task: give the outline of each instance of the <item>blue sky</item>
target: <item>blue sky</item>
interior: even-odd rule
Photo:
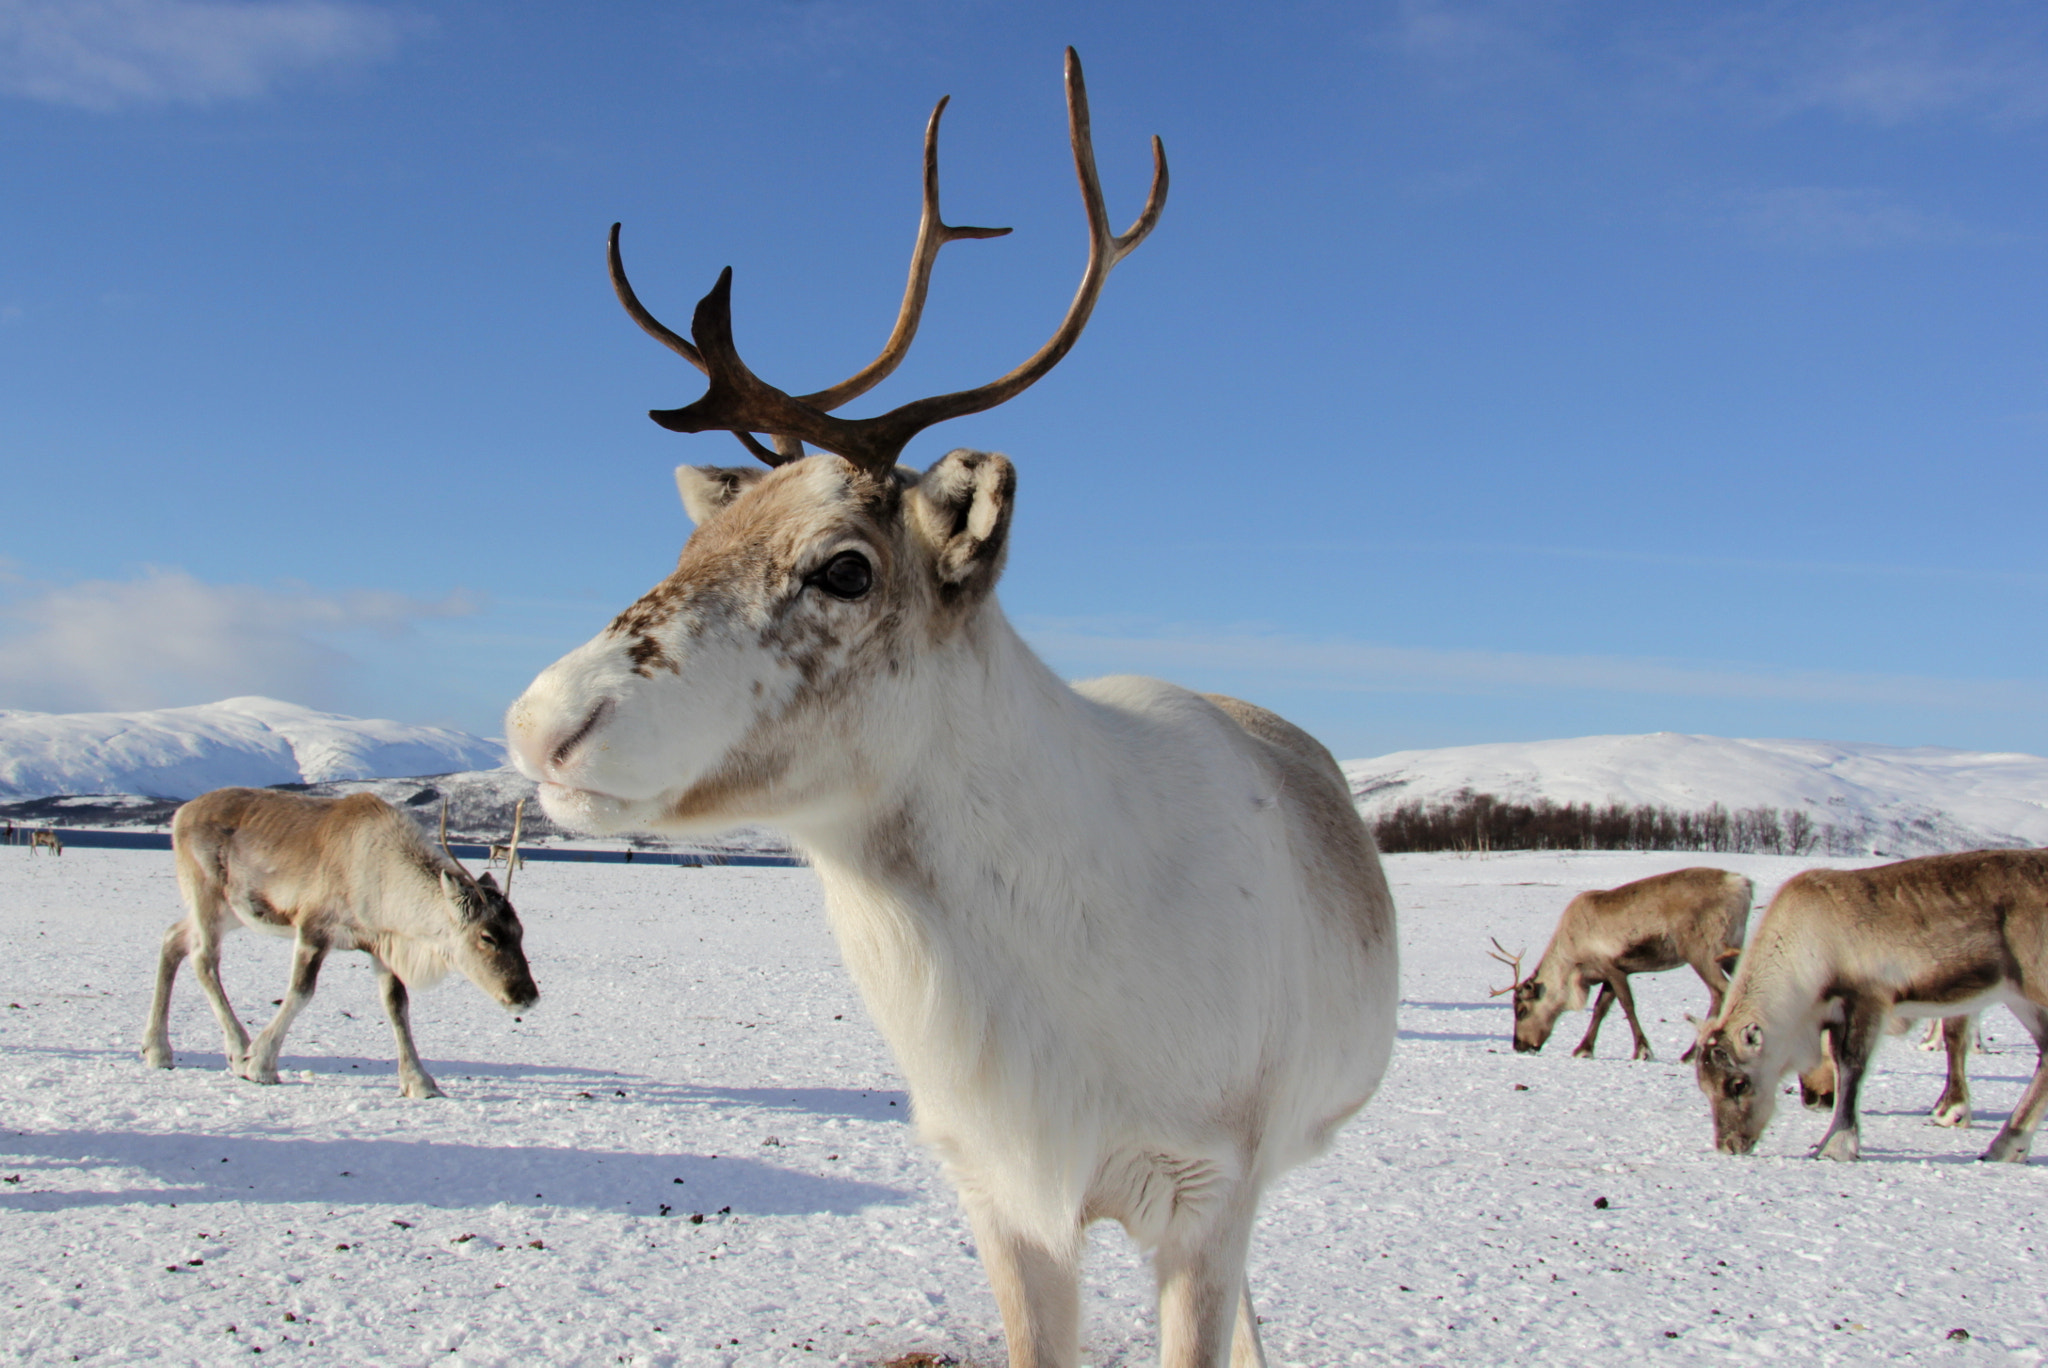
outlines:
[[[1018,231],[946,249],[917,350],[854,414],[990,379],[1036,348],[1064,310],[1086,253],[1060,103],[1061,48],[1086,61],[1105,188],[1119,228],[1143,202],[1151,133],[1165,138],[1174,184],[1161,227],[1114,275],[1085,338],[1056,372],[1010,405],[927,432],[905,457],[922,466],[956,444],[1009,452],[1022,477],[1005,607],[1062,673],[1147,672],[1274,705],[1349,757],[1414,747],[1657,729],[2047,752],[2048,446],[2048,12],[2033,4],[1196,3],[1095,5],[826,0],[575,5],[300,0],[0,0],[0,709],[172,706],[243,693],[487,732],[530,677],[665,574],[687,530],[668,470],[741,458],[728,438],[669,435],[643,415],[696,397],[698,377],[624,318],[603,278],[603,233],[616,218],[640,295],[675,326],[729,263],[740,346],[758,373],[799,393],[857,370],[889,327],[916,223],[918,137],[933,100],[951,93],[942,153],[947,217]]]

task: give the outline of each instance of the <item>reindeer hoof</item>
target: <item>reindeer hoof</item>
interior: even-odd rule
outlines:
[[[1572,1051],[1572,1058],[1593,1058],[1595,1054],[1594,1047],[1586,1045],[1582,1045]]]
[[[142,1053],[143,1062],[149,1067],[168,1070],[174,1067],[173,1056],[169,1050],[145,1049]]]
[[[1967,1105],[1946,1104],[1937,1107],[1931,1115],[1930,1120],[1937,1126],[1966,1129],[1971,1126],[1973,1118],[1971,1108]]]
[[[1646,1046],[1632,1053],[1632,1059],[1644,1062],[1654,1062],[1654,1053]]]
[[[426,1099],[442,1098],[446,1095],[431,1079],[418,1082],[407,1082],[401,1086],[402,1096],[415,1099]]]
[[[1841,1131],[1829,1137],[1811,1153],[1809,1157],[1844,1162],[1854,1162],[1860,1158],[1860,1145],[1858,1137],[1853,1132]]]
[[[1980,1158],[1981,1162],[1999,1162],[2026,1163],[2030,1157],[2031,1138],[2023,1139],[2000,1134]]]

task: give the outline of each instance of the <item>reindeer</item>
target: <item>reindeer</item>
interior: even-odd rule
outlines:
[[[1513,1045],[1517,1053],[1541,1051],[1562,1012],[1585,1007],[1587,987],[1597,985],[1591,1021],[1572,1057],[1591,1058],[1603,1019],[1618,998],[1633,1033],[1635,1060],[1652,1060],[1652,1049],[1638,1018],[1628,983],[1629,974],[1661,972],[1689,963],[1710,991],[1710,1014],[1718,1009],[1727,983],[1725,968],[1740,952],[1753,894],[1752,880],[1720,869],[1694,867],[1652,876],[1613,889],[1580,892],[1568,904],[1536,969],[1525,979],[1520,976],[1521,953],[1509,955],[1496,939],[1491,957],[1510,966],[1515,981],[1489,995],[1511,994],[1514,1012]]]
[[[32,855],[42,849],[48,849],[53,855],[61,856],[64,848],[60,835],[55,829],[49,828],[31,829],[29,842]]]
[[[1813,1156],[1854,1161],[1860,1152],[1858,1092],[1870,1055],[1894,1018],[1939,1016],[1950,1019],[1950,1089],[1959,1080],[1969,1015],[1994,1002],[2005,1001],[2033,1036],[2042,1053],[2031,1083],[1982,1158],[2023,1163],[2048,1100],[2048,850],[2003,850],[1932,856],[1861,870],[1808,870],[1787,881],[1768,906],[1718,1013],[1700,1029],[1697,1078],[1708,1099],[1718,1148],[1737,1155],[1751,1151],[1774,1113],[1777,1081],[1789,1068],[1812,1069],[1821,1058],[1825,1030],[1838,1073],[1832,1122]],[[1967,1117],[1967,1085],[1960,1101]]]
[[[852,422],[829,413],[892,369],[914,331],[935,252],[951,239],[997,232],[944,225],[937,209],[936,108],[926,130],[924,220],[896,330],[877,362],[835,388],[795,399],[752,376],[731,341],[729,269],[694,313],[694,348],[661,325],[633,297],[611,238],[614,288],[640,325],[711,376],[704,399],[652,417],[676,432],[731,431],[771,469],[679,469],[681,497],[696,526],[672,575],[536,680],[507,713],[511,749],[553,820],[580,831],[706,833],[759,822],[787,832],[820,874],[831,926],[860,991],[907,1078],[919,1127],[958,1191],[998,1302],[1015,1368],[1072,1368],[1079,1353],[1079,1260],[1087,1224],[1112,1218],[1155,1254],[1163,1363],[1181,1368],[1263,1364],[1244,1268],[1260,1195],[1281,1173],[1319,1152],[1373,1093],[1390,1061],[1398,993],[1394,910],[1375,847],[1328,752],[1289,722],[1250,704],[1127,676],[1068,686],[1039,661],[1006,620],[993,592],[1007,549],[1016,474],[1003,455],[957,449],[921,473],[896,464],[904,443],[926,426],[998,405],[1042,377],[1078,339],[1109,271],[1152,230],[1168,186],[1158,139],[1151,197],[1131,230],[1112,237],[1095,168],[1081,68],[1070,48],[1065,72],[1071,141],[1090,231],[1090,261],[1064,322],[1037,354],[996,382]]]
[[[226,788],[202,795],[179,807],[172,822],[173,855],[188,915],[166,931],[141,1056],[151,1067],[172,1068],[167,1015],[176,972],[188,955],[224,1033],[229,1071],[261,1085],[279,1082],[276,1063],[287,1030],[314,992],[321,965],[330,949],[365,951],[375,965],[384,1006],[396,1037],[401,1094],[415,1099],[444,1095],[420,1063],[410,1028],[408,990],[430,987],[452,969],[459,971],[511,1011],[525,1010],[539,998],[522,949],[523,928],[507,896],[489,873],[473,878],[445,848],[435,851],[412,818],[367,792],[333,800],[262,789]],[[296,939],[290,986],[273,1020],[251,1041],[222,990],[218,970],[221,939],[238,924]]]
[[[493,843],[488,846],[487,866],[502,864],[506,870],[508,886],[513,868],[523,868],[524,860],[518,850],[525,799],[521,798],[515,805],[513,831],[508,843]]]

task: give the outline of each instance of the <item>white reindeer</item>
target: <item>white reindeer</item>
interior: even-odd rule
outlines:
[[[1081,70],[1068,50],[1067,91],[1073,148],[1091,232],[1090,265],[1064,323],[1037,355],[995,383],[850,423],[826,412],[886,375],[910,341],[938,246],[962,235],[937,214],[936,109],[927,130],[925,216],[898,325],[883,356],[850,382],[798,400],[752,377],[731,345],[728,271],[695,312],[693,349],[640,308],[612,251],[615,286],[633,317],[712,376],[705,399],[655,419],[675,431],[733,430],[774,469],[679,469],[682,499],[697,526],[671,576],[538,679],[508,712],[508,737],[553,820],[583,831],[709,832],[754,822],[782,828],[816,865],[840,949],[911,1087],[919,1129],[957,1187],[998,1300],[1013,1368],[1068,1368],[1079,1355],[1079,1257],[1087,1224],[1112,1218],[1155,1254],[1163,1362],[1176,1368],[1264,1362],[1243,1269],[1260,1194],[1279,1174],[1322,1150],[1376,1089],[1390,1058],[1398,997],[1394,910],[1373,843],[1328,752],[1295,726],[1249,704],[1126,676],[1068,687],[1035,658],[1004,617],[992,593],[1006,553],[1016,477],[1004,456],[956,450],[921,474],[895,464],[904,442],[927,425],[997,405],[1043,375],[1076,341],[1111,267],[1149,232],[1165,199],[1166,169],[1157,139],[1150,202],[1128,234],[1111,236],[1095,171]]]
[[[445,849],[435,850],[411,818],[370,793],[330,799],[260,789],[231,788],[212,791],[179,807],[172,822],[172,839],[178,879],[189,914],[166,931],[141,1055],[153,1067],[173,1067],[167,1015],[177,968],[188,957],[224,1033],[228,1070],[257,1083],[277,1084],[276,1060],[293,1019],[313,995],[322,961],[332,949],[363,951],[371,956],[396,1040],[401,1093],[414,1099],[444,1095],[420,1063],[410,1028],[408,990],[430,987],[452,969],[462,973],[510,1010],[525,1010],[539,998],[522,949],[522,926],[506,894],[488,873],[474,879]],[[218,972],[221,939],[238,924],[297,940],[291,984],[275,1016],[252,1042],[223,991]]]
[[[1860,1153],[1858,1094],[1865,1066],[1889,1026],[1901,1017],[1944,1017],[1950,1049],[1948,1083],[1935,1115],[1947,1124],[1968,1124],[1968,1095],[1962,1072],[1970,1015],[1999,1000],[2010,1006],[2043,1051],[2030,1084],[1982,1158],[2024,1162],[2048,1101],[2048,850],[1997,850],[1925,857],[1862,870],[1808,870],[1791,878],[1773,898],[1743,955],[1719,1013],[1701,1027],[1696,1076],[1710,1106],[1717,1148],[1736,1155],[1752,1150],[1776,1109],[1777,1080],[1789,1069],[1812,1070],[1823,1061],[1823,1034],[1836,1059],[1835,1114],[1814,1156],[1853,1161]]]

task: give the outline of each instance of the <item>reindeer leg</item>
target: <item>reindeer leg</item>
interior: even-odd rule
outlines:
[[[1633,1034],[1634,1046],[1632,1058],[1639,1061],[1652,1061],[1654,1057],[1650,1043],[1639,1021],[1628,984],[1628,976],[1617,971],[1615,977],[1609,981],[1612,986],[1614,994],[1619,999]]]
[[[382,999],[395,1036],[397,1052],[397,1063],[402,1095],[409,1098],[435,1098],[445,1096],[422,1065],[413,1040],[409,1017],[409,994],[404,984],[381,959],[370,952],[377,970]]]
[[[1231,1343],[1230,1368],[1266,1368],[1267,1363],[1258,1331],[1258,1319],[1251,1300],[1248,1277],[1242,1285]]]
[[[1932,1119],[1936,1125],[1967,1129],[1973,1121],[1966,1067],[1973,1022],[1969,1015],[1944,1018],[1940,1023],[1942,1040],[1947,1052],[1947,1077],[1945,1087],[1933,1108]]]
[[[274,1085],[280,1082],[276,1064],[285,1036],[296,1017],[315,992],[319,972],[329,948],[326,943],[310,938],[301,932],[296,942],[292,977],[286,994],[273,1018],[257,1036],[249,1048],[242,1077],[259,1084]]]
[[[231,1007],[219,978],[220,937],[218,929],[209,927],[204,919],[195,917],[192,924],[196,944],[191,946],[191,956],[194,972],[223,1031],[228,1072],[240,1074],[249,1046],[249,1035]]]
[[[2015,1009],[2015,1013],[2033,1036],[2039,1053],[2035,1075],[2005,1124],[1981,1158],[1985,1160],[2024,1163],[2029,1158],[2034,1133],[2048,1107],[2048,1010],[2035,1005],[2029,1012]]]
[[[1864,998],[1850,998],[1846,1003],[1845,1022],[1834,1035],[1837,1077],[1835,1108],[1829,1129],[1810,1157],[1854,1162],[1860,1155],[1858,1100],[1862,1076],[1890,1012]]]
[[[1160,1360],[1162,1368],[1221,1368],[1227,1361],[1235,1368],[1251,1368],[1263,1360],[1235,1358],[1240,1316],[1250,1309],[1244,1269],[1259,1192],[1252,1182],[1217,1180],[1190,1200],[1183,1199],[1153,1258],[1159,1290]],[[1248,1328],[1255,1340],[1255,1317]]]
[[[155,988],[140,1051],[144,1062],[151,1067],[166,1069],[173,1068],[174,1060],[168,1034],[168,1015],[172,991],[177,972],[188,954],[190,919],[182,919],[167,930],[163,937]]]
[[[1615,997],[1608,982],[1603,981],[1596,986],[1591,1018],[1586,1035],[1572,1053],[1573,1058],[1589,1058],[1594,1056],[1596,1039],[1605,1015],[1611,1009]]]
[[[1053,1251],[1005,1228],[997,1217],[977,1203],[970,1203],[968,1213],[984,1268],[998,1302],[1011,1368],[1075,1368],[1079,1359],[1079,1299],[1078,1250]]]
[[[1821,1030],[1822,1056],[1820,1062],[1800,1075],[1800,1086],[1803,1106],[1808,1109],[1832,1109],[1837,1087],[1837,1073],[1834,1056],[1839,1052],[1834,1043],[1834,1027],[1825,1024]]]

